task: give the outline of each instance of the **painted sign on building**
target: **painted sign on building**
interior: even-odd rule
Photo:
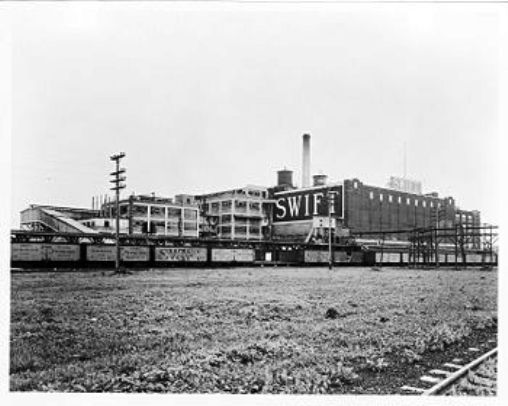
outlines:
[[[99,261],[103,262],[110,261],[115,261],[115,246],[107,246],[89,245],[86,252],[87,260],[90,261]]]
[[[342,185],[335,185],[331,186],[319,187],[283,192],[274,193],[275,200],[275,204],[273,212],[273,222],[285,222],[311,219],[316,216],[328,216],[328,211],[330,206],[332,216],[336,218],[343,218],[343,189]],[[333,204],[328,203],[328,196],[331,197]]]
[[[149,247],[133,246],[125,246],[120,248],[121,260],[127,262],[131,261],[149,261]]]
[[[253,249],[212,249],[212,261],[217,262],[234,262],[232,261],[241,262],[253,262],[255,257],[255,253]]]
[[[207,258],[207,252],[206,248],[170,247],[155,247],[155,260],[163,262],[206,262]]]
[[[332,217],[329,222],[329,217],[323,217],[319,216],[313,218],[313,227],[316,228],[327,228],[331,227],[331,228],[335,229],[336,225],[336,219]]]
[[[91,245],[87,247],[87,260],[91,261],[112,262],[116,260],[116,247],[112,245],[99,246]],[[149,261],[149,247],[131,246],[124,246],[120,248],[121,261]]]
[[[11,257],[12,261],[78,261],[80,256],[79,245],[50,244],[30,243],[13,243],[12,246]]]
[[[391,176],[387,186],[390,188],[399,191],[416,194],[422,194],[422,186],[421,182],[409,179],[403,177],[399,177]]]
[[[42,247],[45,252],[46,258],[51,261],[78,261],[80,257],[79,245],[70,245],[50,244],[46,244]]]
[[[325,263],[329,261],[329,255],[328,251],[312,250],[305,250],[304,257],[305,264],[306,263]]]

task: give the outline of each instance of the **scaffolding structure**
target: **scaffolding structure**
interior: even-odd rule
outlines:
[[[456,268],[473,263],[489,264],[497,263],[498,226],[491,225],[469,226],[459,223],[451,227],[429,227],[399,230],[358,232],[353,235],[356,240],[367,237],[376,238],[365,243],[368,247],[381,253],[381,264],[383,260],[383,253],[394,251],[394,241],[399,241],[399,245],[404,243],[396,238],[398,236],[407,236],[407,240],[404,246],[400,246],[399,251],[408,253],[408,265],[412,267],[421,266],[438,266],[442,263],[453,263]]]

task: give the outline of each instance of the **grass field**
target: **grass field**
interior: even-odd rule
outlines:
[[[10,388],[14,391],[95,391],[271,393],[347,393],[370,392],[365,380],[367,375],[402,365],[417,363],[424,352],[439,351],[469,335],[474,329],[497,325],[497,271],[466,270],[462,271],[387,269],[378,272],[365,268],[342,268],[331,271],[321,268],[232,268],[228,269],[180,269],[143,271],[124,276],[109,276],[110,272],[94,272],[13,274],[11,295]]]

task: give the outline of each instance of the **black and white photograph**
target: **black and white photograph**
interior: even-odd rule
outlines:
[[[46,404],[152,402],[235,404],[336,404],[340,402],[407,402],[419,397],[433,403],[477,400],[501,405],[504,347],[498,349],[503,313],[501,236],[505,118],[507,2],[262,1],[206,1],[22,1],[0,5],[0,66],[2,153],[2,257],[2,382],[9,404],[40,403]]]

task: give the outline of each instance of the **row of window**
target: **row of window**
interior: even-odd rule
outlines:
[[[96,223],[95,221],[87,221],[83,222],[84,225],[89,227],[93,227],[97,226],[99,227],[102,225]],[[109,228],[110,226],[110,221],[106,220],[104,220],[104,225],[103,223],[102,227]]]
[[[474,223],[474,219],[472,215],[462,214],[456,214],[456,216],[455,217],[457,222],[471,223],[472,224]]]
[[[402,196],[397,196],[397,203],[401,204],[404,200],[407,205],[411,205],[411,200],[413,200],[415,206],[419,206],[420,202],[419,198],[413,198],[407,197],[403,200]],[[434,208],[434,207],[439,208],[441,207],[441,202],[435,202],[431,200],[429,201],[429,207]],[[394,196],[388,193],[387,198],[389,203],[393,203],[394,199]],[[383,202],[385,197],[383,193],[379,193],[379,201]],[[374,192],[370,190],[369,194],[369,198],[374,201]],[[422,207],[427,207],[427,201],[428,200],[421,200]],[[450,198],[450,204],[452,201]]]
[[[235,234],[247,234],[247,228],[248,227],[242,226],[235,226],[234,229]],[[221,226],[220,229],[221,234],[231,234],[233,228],[230,226]],[[249,234],[253,234],[256,235],[260,234],[261,228],[259,227],[250,227],[248,230],[249,230]]]
[[[136,234],[136,232],[147,233],[147,232],[154,233],[165,233],[173,234],[183,230],[184,231],[197,231],[198,227],[197,223],[193,222],[185,222],[181,223],[156,221],[152,221],[149,223],[145,221],[141,221],[135,220],[132,225],[133,225],[133,230]]]
[[[237,191],[237,193],[246,195],[250,196],[266,198],[267,194],[267,192],[265,191],[252,190],[248,189],[249,190],[245,190]]]
[[[150,206],[150,216],[156,218],[164,218],[167,210],[167,214],[168,218],[177,218],[181,216],[183,209],[184,219],[191,220],[196,220],[198,211],[195,209],[185,209],[174,207],[154,206]],[[148,217],[148,206],[140,205],[133,205],[131,213],[133,217]],[[128,205],[120,205],[120,216],[124,217],[128,215]],[[116,212],[113,207],[110,214],[114,216]]]
[[[235,208],[240,210],[248,208],[253,211],[261,211],[261,204],[258,202],[251,202],[239,200],[235,200]],[[212,211],[218,211],[220,207],[224,210],[232,209],[232,201],[230,200],[220,202],[211,202],[210,206],[204,204],[204,209],[206,210],[210,207]]]
[[[245,218],[241,217],[243,218],[235,218],[235,221],[234,219],[235,224],[248,224],[246,223],[253,224],[259,224],[261,223],[261,219],[257,218]],[[227,214],[225,215],[221,215],[220,217],[221,219],[221,223],[231,223],[233,220],[233,215]]]

